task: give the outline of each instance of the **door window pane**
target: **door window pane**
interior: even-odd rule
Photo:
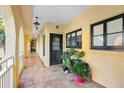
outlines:
[[[107,23],[107,33],[111,33],[118,32],[122,31],[123,28],[122,23],[123,23],[122,18],[120,18],[115,20],[114,20]]]
[[[107,35],[107,46],[122,46],[122,33],[117,33],[119,34],[113,34]]]
[[[103,24],[99,24],[101,25],[97,25],[93,27],[93,33],[94,37],[96,35],[103,35]]]
[[[60,38],[56,37],[54,38],[53,39],[53,44],[52,48],[54,49],[51,50],[59,50],[59,48]]]
[[[97,36],[93,38],[93,42],[94,40],[93,45],[96,46],[103,46],[103,36]]]

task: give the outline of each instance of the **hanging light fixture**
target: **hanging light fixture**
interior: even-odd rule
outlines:
[[[35,36],[33,34],[32,39],[35,39]]]
[[[36,18],[36,22],[32,23],[36,26],[36,30],[38,30],[38,26],[41,24],[38,22],[38,17],[34,17]]]
[[[56,29],[59,30],[59,25],[58,26],[57,24]]]

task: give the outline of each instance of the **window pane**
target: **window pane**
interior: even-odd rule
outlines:
[[[52,45],[54,51],[55,50],[59,50],[59,44],[60,46],[59,42],[60,44],[60,38],[56,37],[54,38],[53,39],[53,47]]]
[[[77,34],[77,36],[80,36],[82,32],[83,31],[78,31]]]
[[[107,33],[111,33],[118,32],[122,31],[123,27],[122,26],[123,21],[122,23],[122,18],[118,18],[120,19],[117,19],[107,23]]]
[[[78,48],[81,48],[82,44],[81,46],[82,42],[82,38],[81,31],[78,31],[77,34],[76,40],[77,38],[76,43],[76,44]]]
[[[107,35],[107,46],[122,46],[122,33],[117,33],[119,34],[113,34]]]
[[[103,24],[99,24],[101,25],[94,26],[93,29],[93,35],[103,35]]]
[[[103,36],[97,36],[93,38],[93,42],[94,40],[93,45],[94,46],[103,46]]]
[[[70,41],[67,41],[67,45],[69,48],[70,45]]]
[[[67,35],[67,40],[70,39],[70,34]]]
[[[67,46],[70,46],[70,34],[68,34],[67,37]]]
[[[75,47],[76,43],[75,40],[75,33],[70,34],[72,35],[71,38],[71,46],[74,47]]]

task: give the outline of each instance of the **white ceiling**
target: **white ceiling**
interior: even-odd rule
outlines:
[[[75,17],[79,15],[83,12],[88,8],[89,8],[89,6],[83,5],[36,5],[34,6],[33,7],[33,22],[35,22],[35,17],[37,16],[39,17],[39,21],[41,25],[40,24],[39,31],[40,31],[42,30],[44,26],[47,22],[50,23],[62,24],[66,24],[70,21],[74,19]],[[35,36],[38,32],[38,30],[37,32],[34,25],[33,28],[33,33]]]

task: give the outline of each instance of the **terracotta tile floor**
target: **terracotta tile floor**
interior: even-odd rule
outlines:
[[[104,87],[100,85],[92,81],[93,82],[86,82],[82,85],[78,85],[75,81],[74,75],[72,73],[68,74],[64,74],[62,70],[61,65],[58,65],[52,66],[48,68],[43,65],[38,56],[34,53],[30,54],[26,59],[26,66],[21,75],[19,82],[19,87],[24,88],[99,88]]]

